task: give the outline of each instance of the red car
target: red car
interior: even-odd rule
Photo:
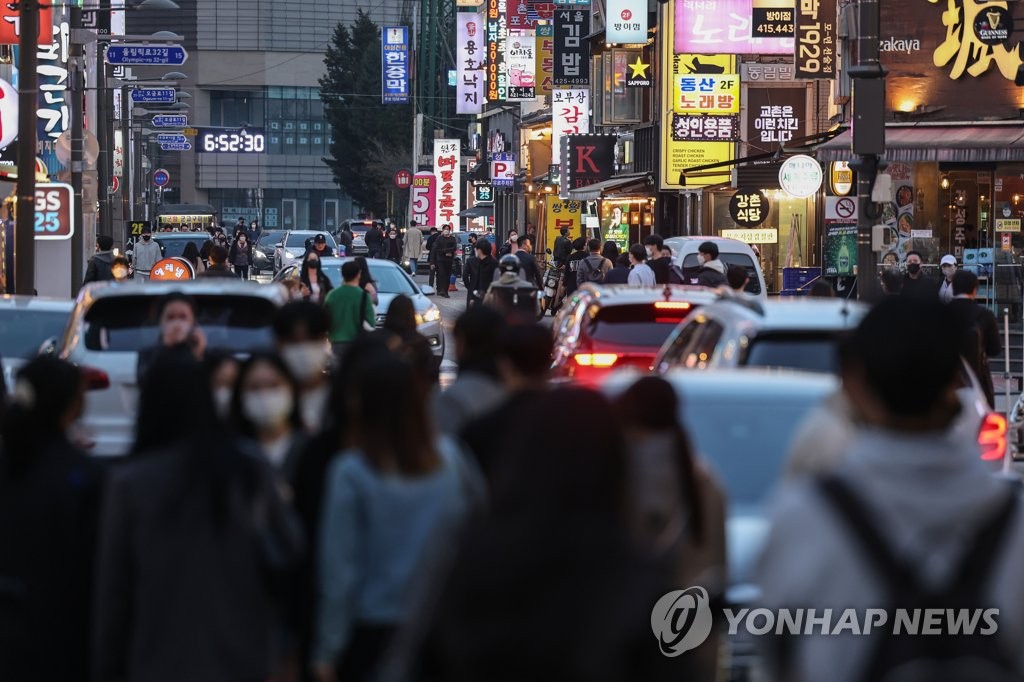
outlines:
[[[649,371],[661,346],[672,331],[695,310],[716,300],[719,294],[707,288],[684,285],[660,285],[643,288],[625,285],[597,286],[585,283],[566,303],[554,321],[553,375],[557,378],[570,379],[589,385],[596,385],[610,371],[624,367],[634,367]]]

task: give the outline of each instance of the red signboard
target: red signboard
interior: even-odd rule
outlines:
[[[0,2],[0,44],[18,44],[20,40],[20,19],[19,10],[10,6],[15,3]],[[50,4],[42,4],[39,9],[39,24],[38,37],[39,45],[49,45],[53,42],[52,35],[52,9]]]
[[[172,257],[160,260],[152,268],[149,279],[160,281],[177,281],[190,280],[195,278],[194,270],[191,264],[183,258],[177,257]]]
[[[394,176],[394,182],[397,188],[402,189],[406,189],[411,186],[413,177],[411,171],[407,169],[399,169]]]
[[[74,196],[71,186],[63,183],[37,183],[35,189],[35,205],[34,209],[35,231],[35,240],[67,240],[71,238],[75,231],[73,206]]]

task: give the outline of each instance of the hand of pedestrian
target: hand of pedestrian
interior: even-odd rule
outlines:
[[[311,297],[312,293],[309,287],[304,284],[301,284],[300,291],[303,297],[306,298]]]
[[[329,663],[319,663],[314,665],[313,670],[314,679],[318,682],[336,682],[336,672],[333,664]]]

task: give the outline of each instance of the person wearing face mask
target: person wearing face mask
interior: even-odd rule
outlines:
[[[311,251],[306,254],[302,264],[299,278],[300,282],[300,289],[304,300],[322,304],[327,295],[334,287],[327,276],[323,271],[319,255],[315,251]]]
[[[128,280],[130,273],[130,266],[127,258],[122,255],[118,255],[113,260],[111,269],[111,273],[115,282],[123,282]]]
[[[234,387],[237,382],[240,366],[238,359],[232,354],[225,352],[208,352],[204,360],[205,371],[209,377],[211,391],[217,417],[226,424],[230,416]]]
[[[499,252],[498,257],[510,254],[514,254],[519,250],[518,242],[519,236],[517,231],[514,229],[510,231],[508,239],[503,245]]]
[[[330,365],[331,349],[328,338],[329,322],[326,312],[321,306],[307,301],[299,301],[286,304],[277,313],[274,320],[273,329],[278,352],[292,375],[299,384],[300,394],[300,411],[306,431],[312,434],[322,430],[326,417],[325,413],[330,391],[330,377],[327,371]]]
[[[252,262],[252,247],[244,230],[238,234],[229,254],[229,259],[233,267],[236,276],[244,280],[249,280],[249,272]]]
[[[396,225],[392,224],[389,229],[387,237],[382,248],[382,252],[386,259],[401,265],[403,254],[403,244],[402,239],[398,233]]]
[[[451,224],[444,224],[442,228],[441,236],[437,238],[432,249],[433,259],[436,269],[437,295],[446,298],[450,298],[449,292],[450,280],[457,242],[456,238],[451,234]]]
[[[92,282],[109,281],[115,278],[112,273],[112,264],[114,257],[112,250],[113,244],[113,238],[108,235],[99,235],[97,238],[96,253],[89,259],[83,285]]]
[[[152,269],[163,257],[160,245],[152,239],[152,229],[147,225],[143,229],[140,241],[135,242],[133,254],[134,271],[136,280],[148,280]]]
[[[163,296],[158,307],[159,334],[156,345],[139,351],[138,355],[137,372],[138,382],[140,386],[149,367],[159,358],[167,356],[187,359],[202,360],[206,349],[206,338],[196,320],[196,305],[194,299],[182,293],[176,292]]]
[[[302,428],[298,387],[282,358],[276,354],[261,352],[254,354],[244,362],[240,370],[233,397],[231,415],[236,432],[248,446],[252,446],[278,471],[289,481],[296,464],[295,460],[305,443]]]
[[[0,454],[0,572],[3,587],[0,591],[0,670],[5,680],[53,680],[83,681],[88,679],[95,549],[105,469],[72,443],[69,432],[83,410],[85,386],[79,368],[55,357],[43,356],[34,359],[20,369],[0,429],[3,445]]]
[[[948,303],[953,300],[953,278],[957,271],[957,262],[955,256],[948,254],[943,256],[940,262],[940,270],[942,274],[942,280],[939,287],[939,298],[941,302]]]
[[[902,296],[919,299],[934,298],[939,287],[936,282],[922,271],[922,255],[916,251],[909,251],[905,260],[906,268],[906,273],[903,279],[903,284],[901,292]]]
[[[701,286],[715,288],[726,285],[725,266],[719,258],[719,250],[717,244],[711,241],[707,241],[700,244],[698,248],[699,259],[701,263],[697,283]]]

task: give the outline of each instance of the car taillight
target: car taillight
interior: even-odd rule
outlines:
[[[80,371],[85,385],[85,390],[101,390],[109,388],[110,384],[108,373],[100,369],[91,367],[80,367]]]
[[[981,425],[978,436],[978,441],[981,451],[981,459],[988,461],[995,461],[1003,458],[1007,445],[1007,420],[1003,415],[991,412],[986,415]]]
[[[691,306],[690,302],[668,301],[659,301],[654,303],[655,309],[662,310],[689,310]]]
[[[579,365],[585,367],[592,367],[605,368],[610,367],[615,364],[618,359],[618,355],[614,353],[577,353],[574,357],[575,362]]]

